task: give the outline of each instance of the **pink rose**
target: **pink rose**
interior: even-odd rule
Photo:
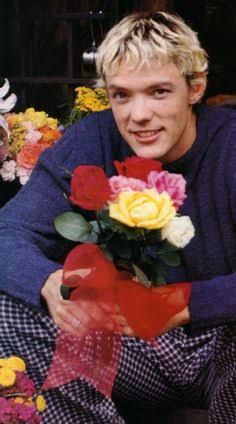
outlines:
[[[129,178],[122,176],[114,176],[110,178],[109,177],[109,182],[113,197],[124,191],[142,191],[147,188],[147,184],[143,181],[135,178]]]
[[[148,188],[154,188],[160,193],[166,191],[169,195],[173,201],[175,208],[178,209],[183,203],[186,197],[187,197],[185,192],[186,188],[186,181],[181,174],[170,173],[167,171],[155,172],[157,171],[151,171],[148,176]]]

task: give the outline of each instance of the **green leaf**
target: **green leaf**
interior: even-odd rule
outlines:
[[[177,247],[173,245],[167,241],[165,239],[165,241],[162,246],[163,247],[160,247],[157,253],[160,254],[168,252],[180,251],[180,248]]]
[[[101,222],[108,226],[111,227],[113,226],[111,218],[109,217],[108,210],[104,209],[102,209],[98,211],[97,214],[99,221],[103,221]]]
[[[161,273],[158,273],[154,276],[156,277],[152,279],[153,286],[157,287],[158,286],[165,285],[166,283],[165,279]]]
[[[179,252],[174,251],[170,251],[163,254],[161,256],[161,260],[166,264],[170,266],[179,266],[181,262]]]
[[[136,276],[137,277],[139,282],[143,284],[145,286],[149,288],[151,286],[151,282],[149,280],[147,276],[136,264],[132,263],[133,268]]]
[[[83,216],[77,213],[73,212],[65,212],[60,215],[54,220],[55,227],[59,234],[60,234],[67,239],[78,242],[83,242],[88,239],[90,235],[92,230],[92,226],[87,222]]]
[[[98,241],[98,237],[100,229],[99,228],[97,221],[90,221],[89,224],[91,229],[91,233],[90,234],[86,240],[83,241],[87,243],[92,243],[96,244]]]
[[[105,257],[111,261],[113,261],[113,258],[114,260],[112,253],[107,248],[104,244],[99,246],[103,253]]]

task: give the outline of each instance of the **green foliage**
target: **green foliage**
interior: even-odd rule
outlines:
[[[158,286],[164,284],[169,266],[180,266],[180,258],[179,249],[166,241],[161,240],[161,230],[149,230],[129,227],[109,217],[107,210],[104,209],[97,212],[97,220],[87,222],[83,216],[75,212],[65,212],[55,219],[55,225],[58,232],[67,239],[79,242],[92,243],[97,243],[107,258],[115,263],[117,269],[127,271],[136,277],[138,281],[148,287],[151,285]]]
[[[77,242],[86,242],[91,234],[93,227],[90,223],[87,222],[83,216],[77,213],[73,212],[65,212],[60,215],[54,220],[55,227],[59,234],[60,234],[67,239]]]

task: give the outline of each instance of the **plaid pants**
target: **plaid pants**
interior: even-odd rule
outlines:
[[[125,424],[125,419],[120,416],[116,407],[116,402],[124,400],[131,405],[147,407],[157,407],[180,406],[187,402],[198,407],[203,398],[210,396],[206,389],[206,383],[209,372],[213,363],[215,367],[214,383],[211,388],[210,411],[209,424],[236,424],[236,326],[234,325],[206,331],[200,335],[193,337],[188,336],[181,327],[158,338],[158,344],[156,348],[150,343],[136,338],[124,338],[118,374],[114,386],[112,399],[108,399],[94,389],[89,383],[82,379],[70,383],[55,389],[48,390],[44,394],[47,401],[47,408],[43,415],[42,423],[51,424],[57,422],[61,424]],[[15,300],[4,294],[0,294],[0,357],[5,357],[13,354],[21,356],[27,361],[29,375],[34,381],[39,389],[45,378],[53,353],[57,331],[57,327],[47,315],[37,311]]]

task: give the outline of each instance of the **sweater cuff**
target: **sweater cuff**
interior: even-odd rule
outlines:
[[[192,284],[192,290],[189,303],[190,317],[190,322],[188,325],[189,332],[197,332],[200,330],[206,329],[232,323],[235,319],[236,302],[235,297],[235,293],[230,293],[229,288],[226,287],[221,280],[225,278],[224,277],[203,281],[194,281]]]
[[[44,302],[42,302],[41,291],[42,288],[49,275],[59,269],[62,269],[62,265],[59,264],[52,261],[47,261],[42,268],[32,268],[31,271],[30,276],[28,275],[28,284],[23,285],[21,280],[13,282],[15,284],[8,284],[5,291],[3,286],[1,289],[9,295],[13,297],[21,300],[26,303],[39,309],[45,308]]]

